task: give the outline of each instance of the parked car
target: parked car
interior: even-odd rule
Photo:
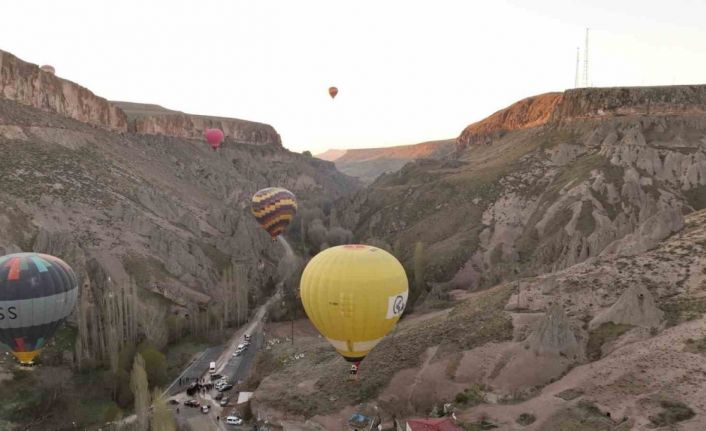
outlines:
[[[244,421],[240,418],[236,416],[228,416],[226,419],[226,423],[230,425],[241,425],[243,422]]]
[[[244,338],[246,341],[250,341],[251,337],[250,335],[246,333],[245,335],[244,333]]]
[[[217,381],[223,377],[221,374],[215,373],[217,374],[212,374],[210,377],[211,382]]]
[[[206,414],[210,411],[210,406],[208,405],[204,405],[202,406],[201,407],[201,413]]]
[[[220,406],[227,406],[230,399],[229,397],[222,397],[219,402]],[[219,394],[222,395],[222,393]]]
[[[190,399],[184,402],[185,407],[186,406],[191,407],[199,407],[199,402],[194,399]]]
[[[179,403],[180,402],[174,399],[169,399],[168,402],[171,405],[178,405]]]
[[[214,398],[217,402],[218,401],[222,399],[223,397],[223,393],[220,392],[218,393],[214,396]]]
[[[231,390],[233,387],[233,385],[231,384],[227,384],[222,386],[216,389],[219,390],[217,391],[223,392]]]

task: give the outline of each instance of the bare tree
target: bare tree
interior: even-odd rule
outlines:
[[[307,234],[308,243],[312,246],[317,250],[319,250],[321,246],[326,240],[327,231],[321,219],[316,219],[311,222]]]
[[[236,302],[236,307],[237,323],[238,325],[247,320],[249,305],[247,276],[244,267],[241,265],[234,265],[232,280],[234,286]]]
[[[348,244],[352,241],[353,236],[352,232],[346,229],[339,227],[334,227],[329,230],[326,236],[326,242],[331,246],[335,246],[339,245]]]
[[[224,269],[221,282],[221,300],[223,315],[220,329],[223,330],[230,322],[230,314],[232,305],[233,287],[233,267],[229,267]]]
[[[168,341],[168,331],[166,323],[167,312],[166,308],[158,305],[140,304],[140,325],[146,337],[156,348],[160,350],[166,346]]]

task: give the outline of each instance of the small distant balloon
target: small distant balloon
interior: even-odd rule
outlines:
[[[211,129],[206,129],[205,134],[206,139],[211,148],[215,151],[220,147],[222,142],[224,139],[224,134],[221,129],[213,128]]]
[[[53,66],[49,65],[44,65],[40,67],[40,69],[48,73],[51,73],[53,76],[55,73],[55,69]]]
[[[334,99],[338,93],[338,91],[337,87],[330,87],[328,91],[331,98]]]

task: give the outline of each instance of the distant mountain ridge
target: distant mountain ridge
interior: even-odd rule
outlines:
[[[440,159],[453,152],[456,146],[456,139],[446,139],[448,140],[430,141],[417,144],[388,147],[343,150],[333,149],[316,156],[321,159],[334,162],[339,170],[348,175],[359,178],[363,182],[369,184],[382,174],[388,172],[395,172],[407,163],[415,160],[425,158]]]

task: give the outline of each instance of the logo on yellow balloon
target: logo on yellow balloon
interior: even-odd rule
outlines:
[[[404,311],[407,302],[408,292],[402,293],[388,298],[388,306],[386,318],[387,319],[397,318],[401,316]]]

